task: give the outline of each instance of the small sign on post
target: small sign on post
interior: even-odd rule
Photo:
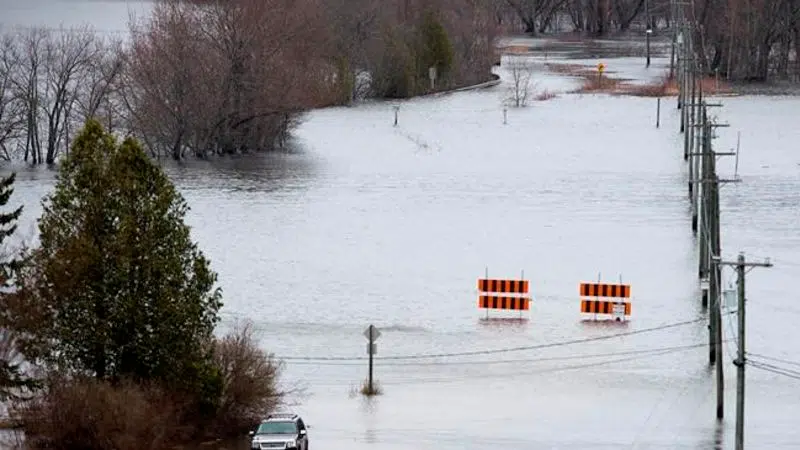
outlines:
[[[621,321],[625,319],[625,313],[626,309],[624,303],[617,303],[613,305],[613,309],[612,314],[615,320]]]
[[[377,340],[381,335],[380,331],[373,325],[370,325],[364,332],[364,336],[371,342],[373,342]]]
[[[430,66],[429,69],[430,89],[433,90],[435,89],[435,82],[437,75],[437,70],[435,66]]]
[[[597,64],[598,78],[598,82],[599,88],[602,84],[602,75],[605,69],[605,65],[601,62]]]
[[[370,324],[364,332],[365,337],[368,339],[367,349],[367,353],[369,357],[368,386],[368,392],[375,392],[373,385],[373,357],[377,352],[377,344],[374,342],[380,337],[381,333],[374,325]]]

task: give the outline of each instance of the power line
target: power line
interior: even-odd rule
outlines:
[[[540,368],[538,369],[503,373],[502,378],[506,379],[514,377],[535,375],[586,368],[603,366],[642,359],[674,353],[687,350],[683,348],[676,347],[672,349],[659,351],[643,355],[638,355],[615,359],[581,364],[575,364],[556,367]],[[383,382],[380,384],[393,386],[400,385],[429,384],[449,383],[480,379],[488,379],[486,373],[464,375],[436,377],[422,377],[409,379],[407,378],[402,381],[395,381]],[[346,380],[337,380],[337,383],[326,383],[325,386],[337,386],[341,384],[347,384]],[[315,383],[316,387],[320,385]],[[702,346],[707,344],[699,344]]]
[[[491,360],[455,361],[443,361],[437,362],[433,361],[421,362],[388,362],[380,365],[384,366],[470,366],[504,364],[511,364],[556,361],[563,361],[579,359],[645,354],[656,352],[684,350],[701,347],[707,345],[706,343],[645,349],[615,352],[548,357],[519,359]],[[348,362],[327,362],[298,361],[289,363],[294,365],[335,366],[349,366],[362,367],[364,363]]]
[[[746,364],[752,367],[765,371],[784,376],[793,379],[800,380],[800,372],[796,372],[780,368],[776,366],[771,365],[750,360],[746,360]]]
[[[774,361],[796,366],[800,367],[800,361],[795,361],[778,358],[773,357],[759,354],[755,353],[747,352],[747,355],[762,359]]]
[[[449,353],[388,356],[375,359],[384,360],[408,360],[430,358],[438,358],[483,355],[543,349],[569,345],[605,340],[663,330],[692,324],[704,321],[704,317],[691,320],[667,324],[660,326],[590,338],[577,339],[543,344],[496,349]],[[365,357],[288,357],[277,357],[277,359],[288,361],[362,361],[368,359]]]
[[[534,370],[519,371],[502,374],[503,379],[520,376],[525,376],[557,372],[609,365],[648,358],[686,350],[687,349],[677,348],[654,352],[644,355],[638,355],[602,361],[588,363],[567,365],[558,367],[542,368]],[[391,383],[384,383],[388,385],[395,385],[431,383],[443,383],[475,379],[485,379],[487,374],[473,374],[451,377],[427,378],[419,378],[411,380]]]

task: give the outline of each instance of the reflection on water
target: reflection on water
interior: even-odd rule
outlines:
[[[481,326],[489,328],[496,328],[505,329],[517,327],[524,327],[528,325],[530,321],[528,317],[483,317],[478,320],[478,322]]]
[[[167,173],[183,190],[201,190],[206,189],[227,191],[258,192],[262,193],[303,188],[307,187],[314,180],[317,161],[303,152],[301,148],[296,147],[289,151],[280,151],[243,155],[219,157],[208,160],[189,159],[178,163],[170,160],[162,160],[161,163]]]

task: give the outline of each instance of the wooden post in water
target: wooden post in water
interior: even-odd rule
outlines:
[[[367,391],[365,394],[369,396],[374,395],[377,393],[374,386],[373,379],[373,357],[377,350],[375,342],[380,335],[379,331],[374,325],[370,324],[364,332],[365,337],[368,339],[368,344],[367,351],[369,359],[368,368],[368,378]]]
[[[660,126],[660,113],[661,97],[658,97],[657,100],[657,105],[656,124],[656,128],[659,128]]]

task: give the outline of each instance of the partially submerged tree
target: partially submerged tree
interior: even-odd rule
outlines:
[[[211,360],[213,329],[218,320],[217,312],[221,305],[220,292],[214,286],[216,278],[207,260],[190,238],[189,228],[183,221],[188,207],[167,177],[145,154],[134,140],[128,138],[120,144],[95,121],[91,119],[77,137],[70,153],[63,161],[54,193],[45,199],[43,215],[39,224],[42,245],[32,252],[29,266],[22,271],[20,290],[5,306],[13,325],[18,328],[23,352],[28,359],[63,373],[89,375],[102,380],[154,380],[213,402],[222,387]]]
[[[525,107],[533,89],[532,83],[533,67],[531,63],[518,58],[509,57],[509,70],[511,77],[510,96],[509,101],[516,107]]]

